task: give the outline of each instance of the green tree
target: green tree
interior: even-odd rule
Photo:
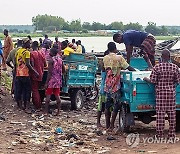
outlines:
[[[65,22],[62,28],[62,30],[66,30],[71,31],[70,23],[69,22]]]
[[[165,26],[161,26],[160,32],[160,36],[161,35],[167,36],[168,34],[168,30]]]
[[[88,30],[92,30],[92,26],[89,22],[85,22],[82,24],[82,28]]]
[[[37,16],[32,18],[32,22],[34,27],[35,25],[35,30],[44,30],[49,29],[46,27],[54,26],[57,31],[61,30],[62,29],[64,24],[65,24],[65,20],[63,18],[56,16],[52,16],[45,14],[47,15],[37,15]]]
[[[30,34],[31,33],[30,30],[24,30],[24,33]]]
[[[129,30],[130,29],[142,31],[143,30],[143,26],[138,23],[139,22],[135,23],[131,23],[131,21],[128,25],[127,23],[124,27],[124,30]]]
[[[160,30],[159,29],[156,25],[156,23],[152,22],[148,22],[148,24],[145,29],[145,31],[154,35],[159,35],[160,34]]]
[[[180,30],[179,30],[175,28],[171,28],[167,31],[171,34],[176,35],[180,34]]]
[[[18,33],[18,29],[13,28],[15,29],[10,29],[9,32],[12,33]]]
[[[102,23],[97,22],[93,22],[92,25],[92,30],[97,31],[95,30],[100,30],[104,29],[104,25],[100,24]]]
[[[81,31],[82,30],[81,21],[79,18],[78,20],[74,20],[70,23],[70,27],[71,31]]]
[[[113,22],[109,25],[109,29],[114,30],[122,30],[120,31],[124,30],[124,27],[123,22]]]

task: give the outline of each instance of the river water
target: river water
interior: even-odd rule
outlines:
[[[93,50],[95,52],[102,52],[106,50],[107,48],[107,44],[112,41],[113,41],[112,37],[71,37],[63,38],[59,37],[59,40],[62,41],[66,40],[66,39],[70,41],[71,42],[73,38],[77,41],[77,40],[81,40],[82,44],[84,45],[87,52],[91,52]],[[121,50],[125,49],[125,47],[123,43],[121,44],[117,44],[117,49]],[[178,43],[171,49],[175,49],[180,48],[180,40]],[[157,40],[157,43],[159,43],[165,40]],[[39,40],[39,38],[31,38],[34,40]],[[54,37],[50,37],[51,40],[54,41]],[[12,39],[16,39],[18,38],[14,38]]]
[[[67,40],[72,41],[72,38],[74,38],[76,40],[81,40],[82,43],[85,47],[87,52],[91,52],[93,50],[95,52],[105,51],[107,49],[107,45],[108,43],[113,41],[113,38],[112,37],[69,37],[67,38],[59,38],[60,41],[62,41],[66,39],[69,39]],[[125,45],[123,43],[121,44],[115,44],[117,45],[117,49],[121,50],[125,49]],[[180,48],[180,40],[178,43],[171,49],[175,49]],[[163,42],[165,40],[157,40],[157,43]],[[54,41],[54,38],[49,38],[53,41]]]

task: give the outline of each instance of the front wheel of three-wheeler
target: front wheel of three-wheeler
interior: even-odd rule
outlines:
[[[127,126],[127,119],[126,121],[127,117],[128,109],[127,105],[123,105],[125,104],[121,105],[121,108],[119,114],[119,129],[123,132],[129,132],[130,126]]]
[[[82,109],[84,102],[84,96],[82,91],[77,89],[72,91],[71,92],[70,96],[71,102],[71,109],[74,110],[78,109]]]
[[[180,111],[176,111],[176,131],[180,131]]]
[[[97,86],[96,84],[96,86],[91,88],[90,91],[91,94],[90,95],[87,99],[89,99],[91,101],[97,100],[96,99],[98,96],[99,90]]]

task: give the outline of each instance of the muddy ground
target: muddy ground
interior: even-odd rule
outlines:
[[[135,138],[132,134],[119,133],[118,135],[114,135],[114,133],[107,133],[104,128],[100,131],[97,131],[96,124],[96,106],[94,102],[87,103],[88,108],[84,108],[83,110],[79,111],[70,111],[70,103],[67,101],[63,101],[61,114],[58,116],[43,116],[43,112],[36,112],[32,114],[28,114],[18,109],[17,108],[15,103],[9,95],[3,97],[4,102],[0,101],[0,112],[3,117],[0,118],[0,153],[30,153],[34,154],[49,153],[56,154],[54,153],[71,154],[87,154],[105,153],[110,154],[147,154],[151,153],[166,154],[180,154],[180,140],[178,143],[178,138],[177,139],[176,143],[172,143],[172,141],[163,141],[163,143],[158,143],[151,138],[155,135],[155,121],[147,125],[140,122],[136,122],[136,125],[132,127],[131,132],[136,134]],[[104,126],[104,114],[102,117],[102,123]],[[176,136],[180,138],[180,133]],[[132,138],[128,140],[127,136]],[[137,133],[138,133],[140,138],[138,138]]]

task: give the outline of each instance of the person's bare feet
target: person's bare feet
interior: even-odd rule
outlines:
[[[24,112],[28,114],[29,114],[33,113],[31,111],[31,109],[27,108],[23,108]]]
[[[56,112],[55,116],[59,116],[60,112],[58,112],[60,111]]]
[[[119,128],[115,131],[115,135],[119,135],[117,134],[121,133],[121,129]]]
[[[97,123],[97,128],[105,128],[99,123]]]
[[[114,128],[115,127],[111,126],[107,129],[107,132],[113,132]]]

